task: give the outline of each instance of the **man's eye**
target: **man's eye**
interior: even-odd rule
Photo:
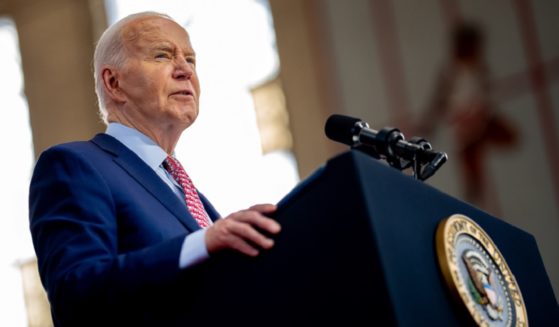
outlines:
[[[186,60],[186,62],[194,65],[196,64],[196,59],[193,57],[187,57]]]
[[[158,59],[169,59],[170,57],[170,55],[166,53],[159,53],[155,55],[155,58]]]

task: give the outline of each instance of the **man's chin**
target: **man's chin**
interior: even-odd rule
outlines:
[[[196,121],[197,117],[197,112],[194,112],[190,111],[188,112],[184,112],[177,116],[176,118],[176,122],[180,124],[185,129],[189,127]]]

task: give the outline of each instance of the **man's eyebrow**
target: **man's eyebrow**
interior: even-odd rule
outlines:
[[[172,43],[166,42],[164,41],[154,45],[152,48],[154,50],[166,51],[171,52],[175,52],[176,48]],[[184,56],[191,56],[195,57],[196,55],[195,51],[191,49],[183,49],[181,50]]]
[[[170,43],[166,42],[162,42],[157,44],[156,44],[151,48],[155,50],[173,51],[174,48]]]

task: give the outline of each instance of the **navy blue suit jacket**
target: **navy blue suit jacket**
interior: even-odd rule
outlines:
[[[189,272],[197,269],[180,270],[178,266],[179,254],[185,236],[199,228],[194,219],[177,197],[152,169],[123,144],[107,134],[99,134],[89,141],[68,143],[50,148],[41,155],[36,165],[30,187],[30,226],[41,278],[49,297],[56,326],[113,325],[170,325],[181,321],[180,310],[188,302]],[[218,219],[218,214],[205,197],[200,196],[211,219]],[[177,296],[184,300],[176,304]]]

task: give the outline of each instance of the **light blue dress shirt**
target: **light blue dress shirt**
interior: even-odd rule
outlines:
[[[162,164],[167,156],[166,152],[150,138],[137,130],[118,123],[110,123],[105,133],[115,138],[122,143],[144,161],[149,167],[153,169],[156,173],[171,189],[177,196],[185,206],[184,195],[181,188],[164,168]],[[194,265],[207,259],[209,256],[205,242],[205,237],[206,229],[201,229],[186,236],[181,249],[179,260],[179,267],[183,269]]]

